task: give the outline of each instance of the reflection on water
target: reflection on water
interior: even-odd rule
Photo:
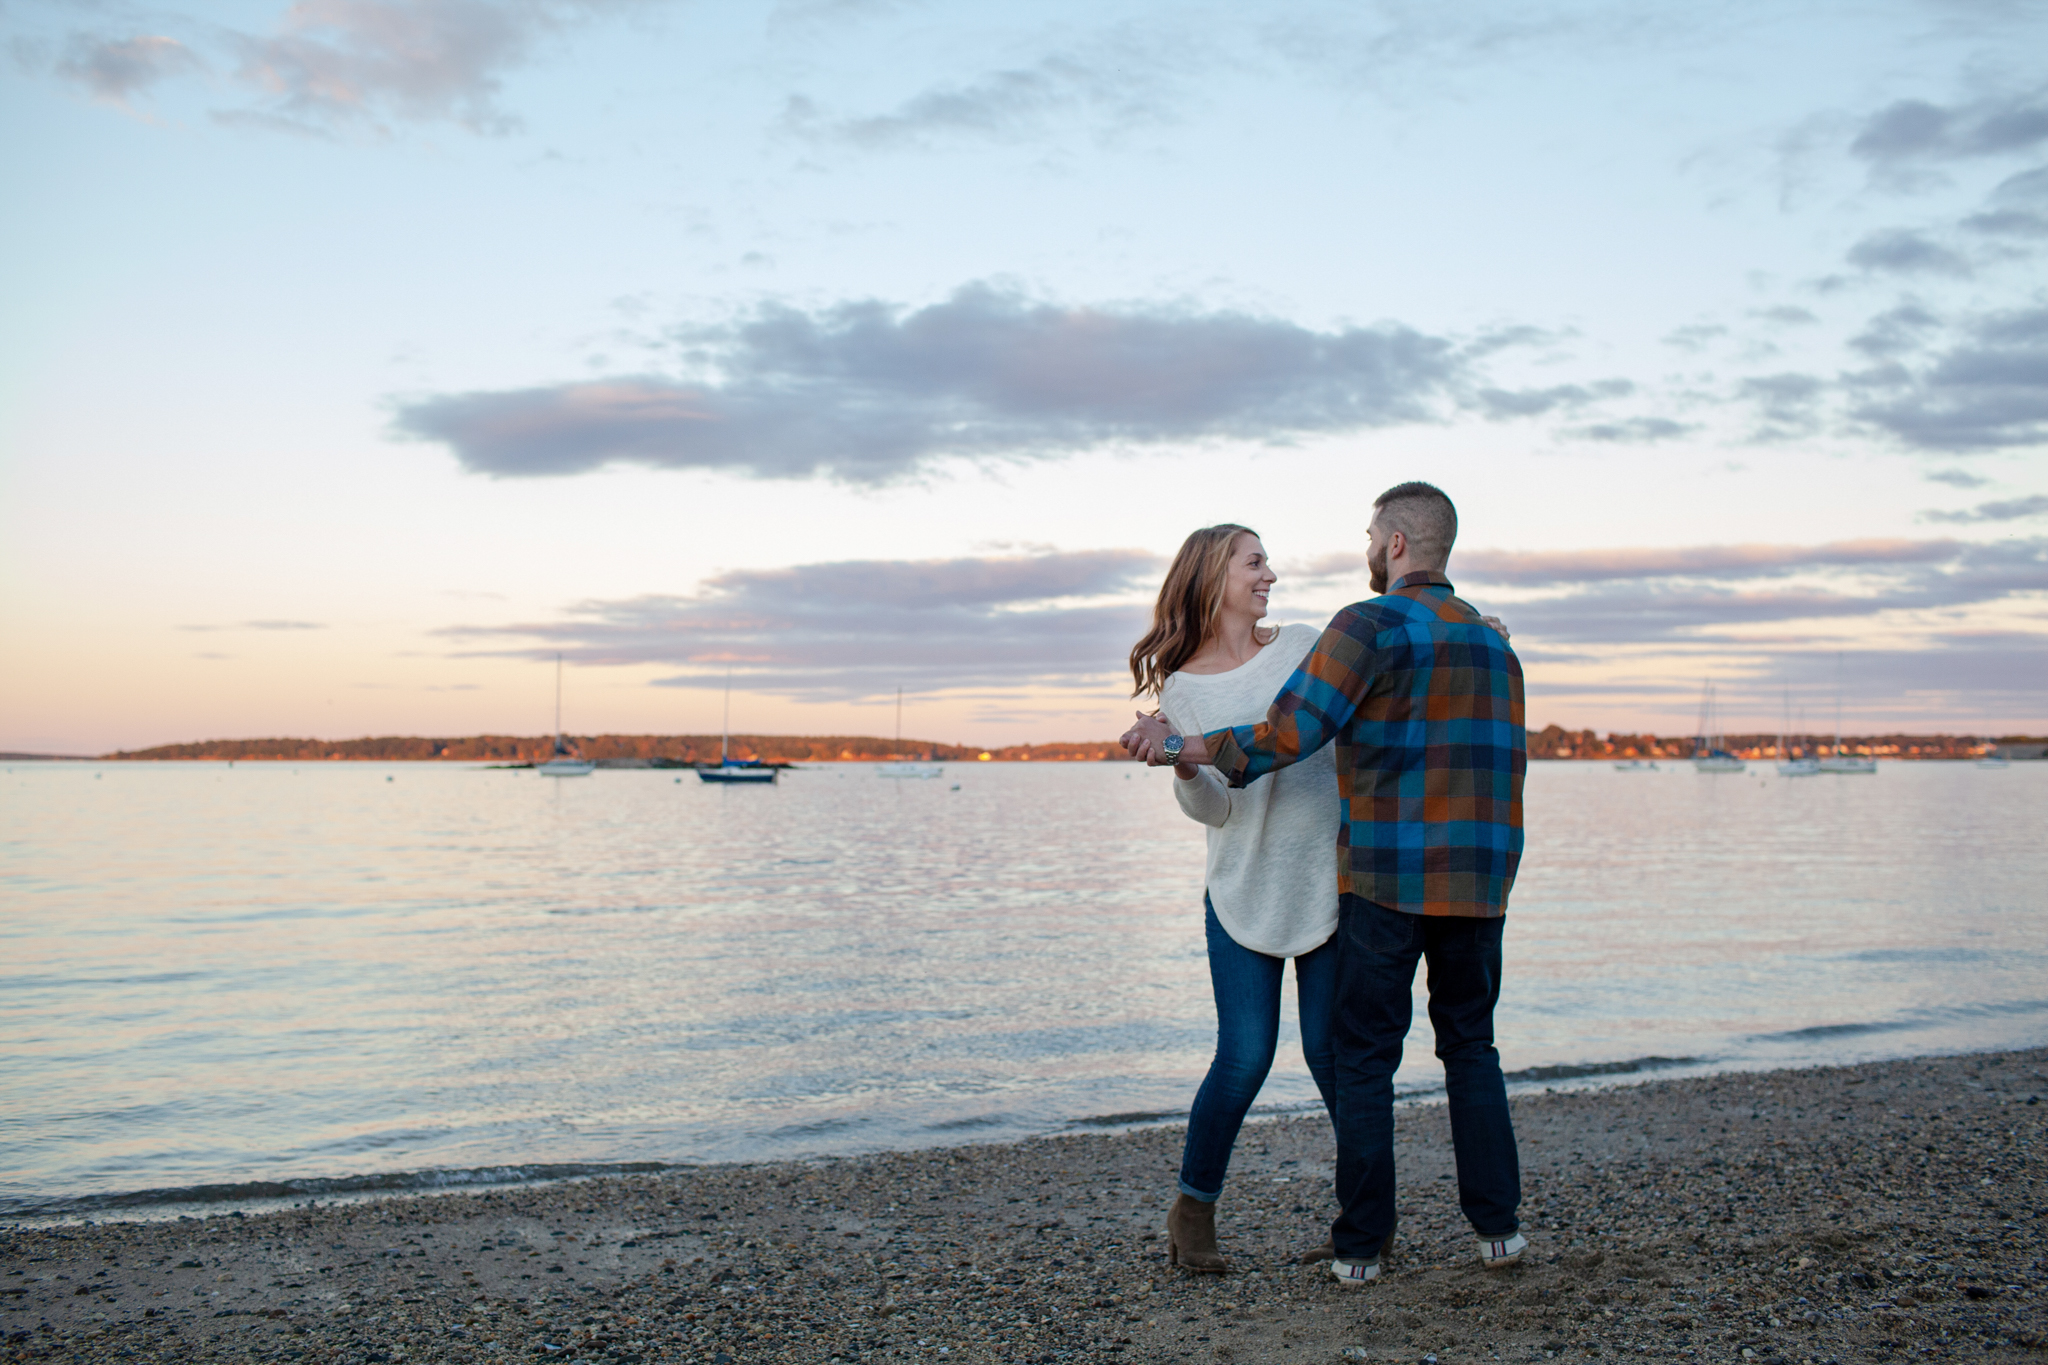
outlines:
[[[800,771],[769,788],[709,787],[662,772],[604,772],[577,782],[435,765],[18,765],[0,774],[1,949],[0,1208],[62,1195],[438,1169],[747,1158],[1018,1136],[1085,1120],[1127,1122],[1183,1111],[1204,1066],[1212,1024],[1201,944],[1201,830],[1178,814],[1164,776],[1117,764],[959,766],[944,783],[881,783],[865,765]],[[2048,1037],[2040,829],[2048,766],[1892,765],[1874,780],[1615,772],[1604,765],[1538,764],[1529,779],[1529,853],[1510,922],[1501,1050],[1525,1084],[1682,1066],[1768,1064],[2038,1042]],[[1314,1098],[1290,1022],[1265,1104],[1308,1107]],[[1401,1084],[1419,1092],[1438,1079],[1421,1014]]]

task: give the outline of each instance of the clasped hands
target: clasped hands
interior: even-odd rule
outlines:
[[[1179,763],[1167,759],[1163,751],[1164,741],[1174,732],[1162,717],[1139,712],[1134,725],[1119,738],[1126,751],[1150,766],[1174,766],[1179,777],[1190,780],[1198,774],[1197,764],[1208,762],[1209,757],[1203,737],[1198,734],[1183,736],[1184,745]]]

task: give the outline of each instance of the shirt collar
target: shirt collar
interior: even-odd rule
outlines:
[[[1394,583],[1390,591],[1398,591],[1405,588],[1417,588],[1427,586],[1438,586],[1448,589],[1452,587],[1449,579],[1441,572],[1423,570],[1410,572]]]

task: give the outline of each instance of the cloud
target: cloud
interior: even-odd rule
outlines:
[[[498,105],[504,74],[528,61],[540,41],[594,15],[631,7],[637,0],[295,0],[276,32],[266,36],[240,35],[237,79],[263,93],[260,107],[221,114],[227,122],[310,131],[327,131],[354,125],[378,126],[386,120],[451,121],[476,132],[501,133],[516,127],[516,120]]]
[[[1961,524],[2008,521],[2048,514],[2048,495],[2033,495],[2028,497],[1985,502],[1973,509],[1953,511],[1929,511],[1921,515],[1926,521]]]
[[[617,462],[676,469],[719,469],[772,478],[832,477],[849,483],[880,484],[902,479],[944,456],[1043,457],[1101,445],[1232,438],[1277,441],[1300,435],[1433,421],[1464,391],[1471,361],[1453,342],[1394,323],[1319,332],[1276,318],[1171,307],[1064,307],[979,283],[920,310],[856,301],[812,312],[771,304],[731,324],[687,334],[695,377],[642,375],[520,389],[437,395],[401,402],[391,427],[395,436],[445,444],[468,470],[501,477],[566,476]]]
[[[1696,429],[1694,425],[1657,417],[1636,417],[1616,421],[1597,423],[1568,429],[1567,433],[1592,441],[1642,444],[1679,437]]]
[[[1851,347],[1873,357],[1889,357],[1921,347],[1928,333],[1940,326],[1941,318],[1917,303],[1909,300],[1872,318],[1863,331],[1848,340]]]
[[[2048,204],[2048,164],[2012,175],[1995,187],[1990,197],[1992,203],[2006,205]]]
[[[1754,315],[1760,319],[1781,325],[1798,326],[1817,324],[1820,320],[1812,311],[1802,307],[1788,305],[1774,307],[1757,311]]]
[[[1728,334],[1729,330],[1726,326],[1715,324],[1691,324],[1675,329],[1662,339],[1664,344],[1680,349],[1695,352],[1702,350],[1710,343]]]
[[[812,141],[836,142],[872,151],[925,146],[944,139],[1009,140],[1038,131],[1056,116],[1078,110],[1096,114],[1105,129],[1121,130],[1161,118],[1161,104],[1140,64],[1125,62],[1108,69],[1071,56],[1052,56],[1026,67],[988,73],[972,82],[926,90],[887,114],[834,118],[806,96],[793,96],[787,101],[782,121],[784,130]]]
[[[1955,453],[2036,446],[2048,441],[2048,306],[1982,315],[1966,324],[1955,341],[1916,366],[1890,364],[1850,378],[1860,397],[1852,416],[1889,433],[1912,448]]]
[[[1481,388],[1475,396],[1478,409],[1489,418],[1500,420],[1545,414],[1555,409],[1581,407],[1605,398],[1625,396],[1633,392],[1636,385],[1625,379],[1611,379],[1587,385],[1569,384],[1542,389],[1513,391],[1496,388]]]
[[[86,88],[95,98],[121,105],[163,79],[201,69],[203,64],[188,47],[172,38],[158,35],[143,35],[122,39],[75,35],[55,69],[57,74]]]
[[[471,644],[523,643],[474,652],[542,657],[557,652],[589,665],[670,665],[690,670],[661,681],[670,686],[722,687],[728,666],[747,689],[807,700],[884,696],[898,686],[922,689],[1012,685],[1115,674],[1149,620],[1149,605],[1127,599],[1154,591],[1164,561],[1146,550],[1102,550],[920,561],[853,561],[729,572],[702,582],[695,593],[584,602],[556,621],[489,627],[452,627],[440,633]]]
[[[1757,433],[1760,439],[1778,439],[1811,431],[1817,424],[1817,407],[1827,391],[1827,383],[1813,376],[1793,373],[1782,373],[1774,375],[1751,377],[1738,384],[1738,396],[1756,405],[1770,426]]]
[[[1961,278],[1971,275],[1971,267],[1961,256],[1918,233],[1903,229],[1885,229],[1868,234],[1849,249],[1845,257],[1850,263],[1868,271],[1901,274],[1930,274]]]
[[[1850,145],[1851,154],[1870,164],[1874,179],[1906,189],[1923,184],[1928,166],[1995,155],[2024,153],[2048,141],[2048,101],[2039,91],[1994,97],[1948,108],[1914,99],[1895,101],[1865,121]]]
[[[1852,734],[1902,728],[1953,733],[1963,726],[1994,734],[2037,725],[2044,711],[2039,678],[2048,672],[2048,635],[1956,633],[1935,635],[1908,648],[1794,650],[1781,643],[1716,648],[1711,665],[1731,731],[1773,731],[1780,724],[1788,691],[1795,708],[1795,733],[1823,733],[1832,728],[1838,676],[1848,678],[1846,726]],[[1700,665],[1696,656],[1684,656],[1692,677],[1681,681],[1673,664],[1643,669],[1617,682],[1593,682],[1528,668],[1531,715],[1553,716],[1576,698],[1574,712],[1593,720],[1629,702],[1673,718],[1656,726],[1660,733],[1686,732],[1698,698]],[[1517,650],[1526,664],[1539,655],[1537,648],[1522,649],[1518,622]],[[1596,649],[1564,662],[1580,662],[1603,657]]]
[[[802,701],[884,699],[900,686],[915,691],[1116,686],[1130,645],[1145,628],[1163,559],[1143,550],[1099,550],[991,555],[927,561],[867,560],[732,571],[703,581],[691,592],[582,602],[552,620],[442,630],[462,654],[544,659],[558,651],[585,665],[672,667],[659,686],[722,688],[728,667],[746,690]],[[1762,646],[1729,630],[1779,622],[1867,618],[1889,610],[1953,609],[2048,590],[2048,537],[1979,544],[1949,539],[1852,541],[1811,546],[1749,545],[1533,553],[1463,550],[1452,559],[1452,575],[1476,602],[1492,587],[1544,594],[1495,604],[1535,657],[1601,658],[1590,646]],[[1977,683],[2011,674],[2014,651],[2048,649],[2048,634],[2015,633],[2017,644],[1952,629],[1928,648],[1983,653]],[[1341,553],[1287,567],[1289,581],[1332,581],[1362,572],[1363,556]]]
[[[1582,643],[1636,644],[1727,639],[1726,628],[1767,623],[1870,617],[1888,611],[1952,609],[2048,590],[2048,537],[1981,544],[1945,540],[1845,542],[1814,547],[1742,546],[1515,555],[1501,552],[1453,554],[1451,576],[1462,583],[1564,589],[1550,596],[1501,605],[1515,633],[1545,644]]]
[[[1815,568],[1860,568],[1937,563],[1952,559],[1966,547],[1954,540],[1873,539],[1808,546],[1760,544],[1551,552],[1474,551],[1456,552],[1458,574],[1489,583],[1522,587],[1553,587],[1665,578],[1709,578],[1719,581],[1783,575]]]
[[[246,621],[227,625],[203,624],[182,625],[177,628],[184,631],[209,632],[227,630],[289,631],[319,630],[327,628],[323,623],[278,619],[263,619]]]
[[[1924,476],[1928,481],[1941,483],[1963,489],[1977,488],[1987,485],[1990,480],[1958,468],[1951,468],[1927,472]]]
[[[2048,237],[2048,216],[2032,211],[2017,209],[1997,209],[1977,213],[1962,219],[1960,225],[1967,230],[1989,235],[2023,237]]]

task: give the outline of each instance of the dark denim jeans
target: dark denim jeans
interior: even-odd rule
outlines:
[[[1412,984],[1418,958],[1428,963],[1429,1013],[1445,1075],[1461,1209],[1479,1236],[1504,1236],[1518,1229],[1520,1190],[1518,1155],[1494,1038],[1493,1015],[1500,988],[1504,919],[1408,915],[1347,893],[1340,896],[1337,948],[1336,1056],[1337,1196],[1344,1209],[1331,1228],[1338,1257],[1365,1260],[1378,1251],[1396,1222],[1392,1082],[1412,1020]]]
[[[1205,928],[1218,1023],[1217,1051],[1192,1107],[1179,1184],[1182,1194],[1213,1203],[1222,1192],[1232,1149],[1244,1118],[1267,1077],[1277,1045],[1284,960],[1239,945],[1221,925],[1205,893]],[[1294,959],[1303,1055],[1328,1111],[1334,1116],[1332,1014],[1337,960],[1333,939]]]

